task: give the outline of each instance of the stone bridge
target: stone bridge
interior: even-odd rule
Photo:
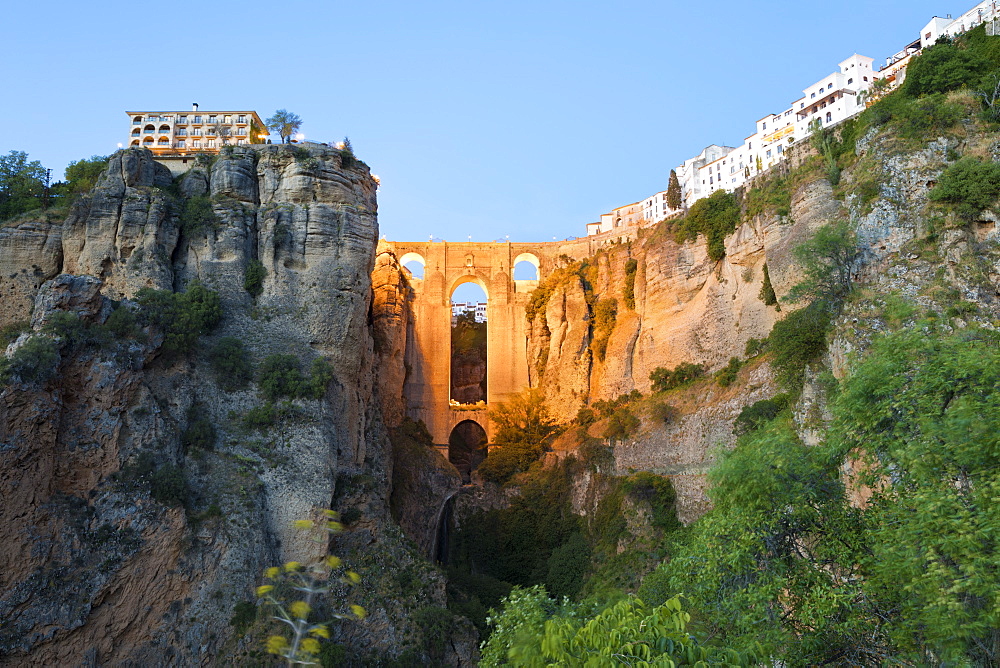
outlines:
[[[475,420],[492,440],[493,430],[484,410],[473,411],[451,408],[450,403],[451,345],[451,297],[456,287],[469,282],[478,284],[487,295],[487,404],[504,401],[528,386],[526,306],[534,289],[550,273],[567,249],[565,243],[459,242],[386,242],[386,249],[393,253],[401,266],[417,259],[424,264],[423,279],[411,278],[413,323],[406,361],[409,368],[404,390],[411,418],[424,421],[437,445],[447,444],[454,426],[465,420]],[[538,280],[514,280],[513,267],[523,260],[535,265]]]

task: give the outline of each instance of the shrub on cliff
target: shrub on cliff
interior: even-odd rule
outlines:
[[[972,220],[988,208],[997,213],[1000,197],[1000,164],[982,161],[972,157],[964,157],[943,172],[937,185],[928,195],[931,200],[952,204],[960,217],[966,220]]]
[[[709,257],[716,262],[725,255],[724,241],[726,236],[732,233],[740,222],[740,208],[735,195],[719,189],[709,197],[700,199],[692,205],[687,215],[674,226],[677,242],[695,239],[699,235],[703,235],[706,239]]]
[[[140,319],[144,324],[154,326],[163,331],[164,337],[162,348],[165,355],[170,356],[184,354],[192,350],[200,335],[208,333],[217,326],[222,317],[221,302],[217,293],[206,288],[200,282],[194,281],[185,293],[179,293],[143,288],[138,293],[136,299],[141,306]]]
[[[9,359],[0,357],[0,382],[6,384],[17,378],[21,383],[43,383],[54,376],[60,360],[59,351],[59,346],[50,338],[42,336],[34,336],[21,345]]]
[[[261,392],[268,401],[272,402],[282,397],[321,399],[325,394],[327,384],[333,379],[333,370],[324,358],[316,358],[311,365],[308,375],[303,375],[299,358],[294,355],[274,354],[264,359],[259,368],[257,381]]]
[[[775,369],[779,382],[788,389],[795,390],[801,386],[803,373],[807,364],[820,356],[826,350],[826,338],[831,319],[830,312],[817,301],[807,307],[793,312],[775,324],[767,340],[767,346],[772,355],[772,364]]]
[[[732,357],[727,365],[715,373],[714,377],[717,383],[722,387],[728,387],[736,380],[738,372],[743,367],[743,362],[736,357]]]
[[[219,220],[213,209],[211,198],[207,195],[197,195],[184,200],[180,210],[179,221],[182,232],[186,235],[191,236],[202,234],[217,224]]]
[[[654,369],[650,374],[650,379],[652,383],[652,389],[654,393],[667,391],[688,384],[705,375],[705,365],[685,362],[680,364],[672,370],[661,367]]]
[[[594,308],[593,335],[591,346],[598,359],[602,361],[605,359],[607,344],[614,327],[617,314],[617,300],[613,298],[606,298],[598,301]]]
[[[244,388],[253,376],[252,364],[244,344],[236,337],[228,336],[220,339],[209,352],[209,359],[218,384],[226,391],[233,391]]]
[[[744,407],[734,422],[733,432],[737,435],[742,435],[758,429],[778,416],[789,405],[789,396],[785,394],[779,394],[772,398],[758,401],[751,405]]]
[[[258,297],[263,291],[263,282],[267,275],[267,271],[263,264],[258,260],[252,258],[247,265],[244,275],[244,288],[254,298]]]
[[[628,308],[634,310],[635,306],[634,288],[638,264],[636,258],[631,258],[626,262],[625,269],[625,275],[623,291],[623,300]]]
[[[612,441],[619,440],[623,440],[631,436],[637,432],[640,426],[640,422],[628,408],[622,407],[614,411],[608,420],[603,433],[603,437]]]

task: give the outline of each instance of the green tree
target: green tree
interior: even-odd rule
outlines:
[[[233,391],[244,388],[253,376],[253,369],[249,354],[242,341],[235,337],[227,336],[219,339],[209,352],[209,358],[218,383],[225,391]]]
[[[489,410],[489,416],[495,427],[494,444],[499,445],[514,443],[540,444],[556,430],[556,423],[549,413],[542,391],[536,388],[529,388],[511,397],[509,401],[493,405]]]
[[[106,171],[110,156],[93,155],[88,159],[81,159],[70,163],[65,170],[65,181],[54,185],[61,195],[72,197],[87,192],[95,186],[100,176]]]
[[[292,136],[301,128],[302,122],[301,118],[297,115],[284,109],[279,109],[269,118],[265,122],[268,128],[272,132],[276,132],[281,138],[283,143],[290,143]]]
[[[759,297],[766,306],[777,305],[777,301],[776,294],[770,279],[768,265],[765,263],[763,267],[763,283],[759,295]]]
[[[966,220],[973,220],[985,210],[990,209],[995,212],[1000,209],[997,205],[1000,200],[1000,164],[980,160],[973,157],[964,157],[949,167],[943,172],[937,185],[929,194],[930,200],[950,203],[955,206],[960,217]]]
[[[793,288],[789,294],[789,300],[795,302],[807,297],[822,302],[828,306],[837,308],[852,288],[854,272],[861,253],[854,233],[848,221],[840,221],[826,225],[817,231],[813,238],[797,247],[794,253],[805,271],[805,280]]]
[[[906,76],[902,89],[905,95],[914,98],[933,93],[944,93],[964,86],[977,84],[989,67],[989,63],[978,53],[950,43],[941,43],[932,46],[913,59],[907,67]]]
[[[676,235],[678,241],[696,238],[699,234],[705,236],[708,247],[708,256],[716,262],[725,256],[724,238],[735,230],[740,221],[740,208],[735,196],[723,190],[718,190],[708,197],[700,199],[692,205],[687,215],[677,224]]]
[[[0,220],[4,220],[41,207],[47,175],[46,170],[39,161],[28,161],[28,154],[22,151],[11,151],[6,155],[0,156]]]
[[[177,293],[143,288],[137,293],[136,300],[142,307],[140,318],[144,325],[151,325],[160,329],[164,335],[162,347],[164,354],[169,357],[185,354],[192,350],[199,336],[211,332],[222,319],[221,301],[217,292],[206,289],[200,282],[194,281],[185,293]]]
[[[666,204],[670,209],[675,211],[680,209],[682,205],[682,192],[676,172],[672,169],[670,172],[666,194]]]

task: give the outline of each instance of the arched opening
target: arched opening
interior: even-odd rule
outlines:
[[[448,452],[448,458],[462,476],[463,483],[471,483],[471,472],[477,468],[487,456],[487,436],[483,427],[473,420],[464,420],[454,427],[449,437]]]
[[[153,134],[155,131],[155,126],[151,124],[148,124],[143,128],[144,134]]]
[[[159,131],[161,133],[169,133],[170,131],[170,127],[165,124],[160,126]]]
[[[407,270],[410,278],[422,280],[424,278],[425,266],[424,258],[418,253],[411,252],[403,255],[399,260],[399,264]]]
[[[132,138],[133,137],[139,137],[141,134],[141,130],[138,128],[134,128],[131,133]]]
[[[162,147],[163,146],[169,146],[170,142],[169,138],[167,137],[160,137],[158,141],[158,145]]]
[[[538,259],[534,254],[528,253],[522,253],[515,258],[514,263],[514,280],[530,280],[535,281],[539,280],[539,268],[540,264]]]
[[[142,120],[142,116],[134,116],[133,119],[133,123],[137,124],[141,124],[143,119]]]
[[[140,141],[137,139],[136,139],[131,142],[130,146],[138,146],[140,145]]]
[[[476,276],[465,276],[454,286],[451,297],[451,346],[450,399],[453,407],[473,405],[487,402],[487,293]]]
[[[143,144],[148,146],[152,146],[154,143],[154,139],[151,137],[147,137],[143,139]]]

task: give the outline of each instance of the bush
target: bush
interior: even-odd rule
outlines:
[[[649,373],[653,392],[662,392],[688,384],[703,376],[705,372],[704,365],[684,362],[671,371],[660,366]]]
[[[606,298],[598,301],[594,308],[593,336],[592,349],[599,360],[604,361],[608,340],[614,327],[617,313],[617,301],[613,298]]]
[[[25,321],[19,321],[0,328],[0,352],[19,337],[23,333],[31,330],[30,324]]]
[[[700,234],[705,236],[708,247],[708,256],[716,262],[725,256],[724,239],[735,230],[740,221],[740,208],[735,195],[719,189],[709,197],[700,199],[693,204],[685,217],[676,223],[675,230],[676,237],[679,242],[695,238]]]
[[[766,351],[766,339],[764,340],[754,338],[750,338],[746,343],[745,348],[745,354],[747,358],[752,358],[757,356]]]
[[[568,597],[574,597],[579,591],[590,565],[591,550],[582,532],[575,532],[564,543],[553,550],[548,560],[548,571],[545,581],[546,588],[555,598]]]
[[[637,390],[632,390],[630,393],[623,394],[612,400],[599,400],[594,402],[593,406],[597,411],[601,418],[611,417],[615,410],[632,402],[642,398],[642,394]]]
[[[722,387],[728,387],[736,380],[738,372],[743,367],[743,362],[736,357],[732,357],[726,367],[721,369],[714,374],[715,381]]]
[[[1000,208],[996,206],[1000,198],[1000,164],[992,162],[985,162],[973,157],[964,157],[943,172],[937,185],[929,194],[929,198],[934,201],[944,202],[954,205],[959,216],[966,220],[973,220],[986,209],[991,209],[997,213]]]
[[[774,419],[789,405],[789,396],[785,394],[779,394],[772,398],[758,401],[751,405],[744,407],[734,422],[734,433],[739,436],[755,430]]]
[[[222,317],[221,302],[217,293],[206,288],[195,280],[185,293],[178,293],[142,288],[137,295],[137,301],[142,307],[139,318],[144,324],[155,326],[163,331],[164,339],[162,347],[164,354],[169,357],[184,354],[192,350],[200,335],[208,333],[218,325]]]
[[[575,421],[581,426],[586,427],[592,424],[596,421],[597,417],[593,409],[587,407],[579,408]]]
[[[640,423],[633,413],[627,408],[622,407],[617,409],[608,419],[603,435],[604,438],[614,440],[621,440],[631,436],[639,430]]]
[[[60,362],[59,348],[53,339],[42,336],[34,336],[19,347],[9,359],[0,358],[0,381],[6,384],[15,379],[27,384],[46,382],[54,376]]]
[[[788,389],[796,389],[801,386],[803,373],[807,364],[821,355],[826,350],[826,337],[831,315],[819,303],[813,303],[807,307],[794,312],[775,324],[767,340],[767,345],[773,356],[772,363],[776,371],[779,382]]]
[[[587,436],[579,447],[577,451],[579,457],[582,463],[592,469],[596,470],[609,465],[613,463],[614,459],[613,449],[599,439]]]
[[[216,377],[217,382],[222,389],[229,392],[244,388],[253,376],[253,368],[244,344],[237,337],[227,336],[219,339],[209,352],[209,360]]]
[[[652,511],[652,525],[665,531],[672,531],[682,526],[676,515],[676,493],[669,478],[648,472],[638,472],[623,481],[622,486],[623,491],[635,500],[649,503]]]
[[[230,624],[234,629],[235,634],[241,637],[256,619],[257,615],[257,607],[254,603],[247,601],[238,601],[234,607],[232,616],[230,620]]]
[[[768,266],[766,262],[763,267],[763,282],[759,297],[764,304],[768,306],[775,305],[777,304],[776,294],[770,280]]]
[[[133,338],[139,338],[141,335],[137,316],[133,309],[123,304],[119,304],[112,312],[106,321],[105,326],[110,333],[115,337],[119,339]]]
[[[275,354],[267,357],[261,364],[258,374],[258,385],[265,398],[272,402],[281,397],[321,399],[325,393],[327,385],[333,377],[333,371],[324,358],[318,358],[313,361],[308,378],[302,375],[299,358],[293,355]]]
[[[406,417],[397,429],[400,434],[422,445],[429,446],[433,446],[433,438],[423,420],[419,420],[415,421],[408,417]]]
[[[185,504],[188,494],[187,484],[182,468],[169,463],[153,471],[150,480],[150,491],[153,499],[165,505],[172,506],[181,506]]]
[[[935,45],[925,50],[907,65],[906,78],[902,88],[905,95],[915,98],[930,94],[940,94],[966,86],[977,84],[990,65],[977,53],[960,48],[954,44],[944,43]]]
[[[204,450],[214,450],[216,431],[210,420],[204,415],[200,406],[193,404],[187,413],[188,425],[181,436],[181,443],[185,453],[194,448]]]
[[[666,424],[670,424],[676,420],[679,414],[675,406],[662,401],[651,403],[650,410],[650,418],[655,422]]]
[[[209,229],[218,224],[219,220],[213,209],[212,202],[208,195],[198,195],[189,198],[182,204],[179,221],[182,232],[188,236],[194,236],[205,233]]]
[[[543,450],[540,445],[528,443],[513,442],[498,446],[492,449],[483,463],[476,469],[484,480],[500,485],[505,484],[510,478],[519,473],[527,471],[529,467],[541,457]]]
[[[896,116],[899,123],[899,134],[905,138],[923,140],[930,139],[951,128],[963,118],[965,111],[960,104],[947,101],[945,95],[940,93],[925,96],[901,106]]]
[[[251,259],[246,267],[244,279],[244,288],[251,296],[255,298],[262,294],[263,288],[263,282],[267,274],[267,271],[263,264],[257,259]]]
[[[636,259],[631,258],[626,262],[625,269],[625,275],[623,291],[623,299],[626,305],[629,309],[634,310],[635,306],[634,287],[638,264]]]

